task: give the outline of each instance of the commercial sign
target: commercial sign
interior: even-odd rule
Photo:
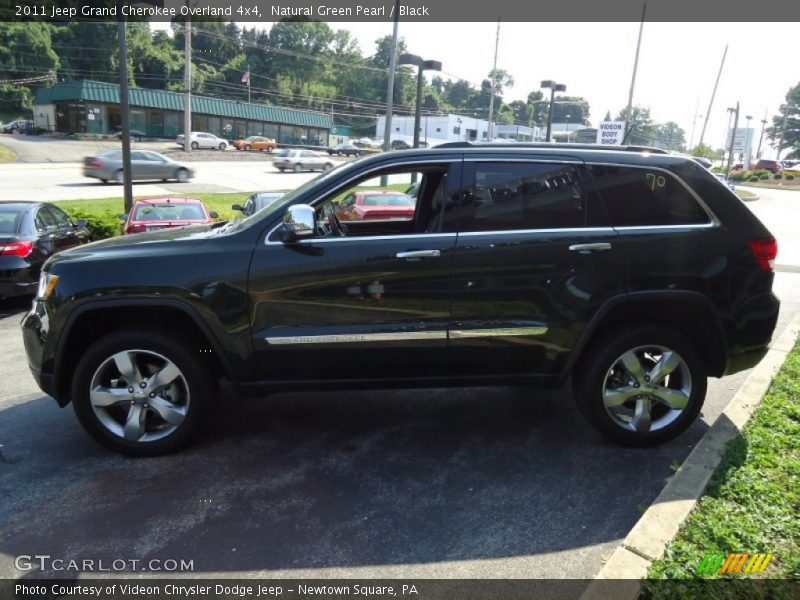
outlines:
[[[624,138],[625,130],[625,122],[613,121],[605,121],[600,123],[597,133],[597,138],[596,143],[602,145],[621,145]]]
[[[752,145],[754,134],[754,128],[738,128],[737,127],[733,145],[733,153],[745,153]],[[731,145],[731,139],[733,135],[733,130],[728,128],[725,147],[726,151],[730,149]]]

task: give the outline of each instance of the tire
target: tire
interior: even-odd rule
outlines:
[[[267,150],[270,153],[272,153],[273,149],[273,147],[268,147]]]
[[[226,149],[227,145],[223,142],[219,144],[218,148],[220,151],[224,151]]]
[[[298,173],[302,171],[303,167],[300,163],[294,165],[293,170],[296,173]]]
[[[337,153],[338,156],[342,156],[343,154],[343,153],[340,149]]]
[[[108,180],[106,179],[101,179],[101,181],[102,183],[107,184],[108,182]]]
[[[175,178],[178,183],[187,183],[189,179],[189,175],[186,169],[181,168],[177,170],[175,174]]]
[[[198,150],[199,148],[199,143],[197,142],[192,142],[191,144],[191,148],[194,150]]]
[[[127,329],[114,332],[100,339],[88,348],[76,366],[71,389],[74,410],[81,424],[94,439],[111,450],[130,456],[155,456],[173,452],[188,443],[214,398],[216,391],[216,382],[209,374],[208,369],[192,351],[192,344],[174,336],[141,329]],[[114,390],[112,405],[100,405],[104,400],[113,397],[111,393],[97,393],[93,404],[91,389],[100,390]],[[131,427],[126,439],[125,430],[127,420],[139,414],[144,417]],[[137,365],[130,371],[132,381],[127,382],[120,364]],[[154,379],[157,373],[167,373],[167,385],[159,385],[160,381]],[[151,382],[156,385],[151,393],[146,385]],[[134,392],[129,394],[124,385],[129,383]],[[162,413],[169,416],[170,423],[161,417]],[[133,361],[124,360],[133,356]]]
[[[251,146],[249,145],[245,145],[244,148],[245,151],[249,151],[251,150]],[[221,147],[220,150],[221,150],[225,149]]]
[[[621,324],[619,330],[608,330],[585,349],[574,371],[574,386],[575,400],[581,413],[601,434],[622,445],[640,447],[657,445],[672,439],[685,431],[696,419],[704,402],[707,382],[706,367],[693,343],[677,331],[650,323]],[[665,364],[669,370],[668,375],[655,380],[650,378],[657,364]]]
[[[278,167],[278,169],[281,173],[285,172],[285,169],[283,168]]]
[[[123,170],[119,170],[114,173],[114,177],[113,179],[115,184],[120,185],[124,184],[124,174]]]
[[[326,163],[323,168],[323,171],[327,171],[334,167],[332,163]]]

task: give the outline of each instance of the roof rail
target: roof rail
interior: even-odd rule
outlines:
[[[573,143],[521,142],[504,143],[488,142],[448,142],[435,146],[435,148],[491,148],[495,147],[512,148],[534,148],[565,149],[603,150],[612,151],[648,152],[659,154],[668,154],[669,152],[661,148],[636,145],[612,146],[587,143]]]

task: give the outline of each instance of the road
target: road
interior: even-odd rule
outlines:
[[[12,558],[21,554],[47,553],[54,557],[104,559],[194,559],[196,574],[256,577],[590,578],[650,503],[741,385],[747,373],[712,381],[701,418],[680,438],[657,448],[637,450],[608,444],[579,418],[568,389],[546,393],[527,388],[480,388],[283,394],[248,402],[226,395],[200,442],[178,455],[144,460],[125,459],[100,448],[84,434],[70,408],[60,409],[37,389],[25,365],[18,325],[26,302],[0,305],[0,380],[3,390],[0,402],[0,490],[0,577],[20,577]],[[797,236],[787,236],[774,288],[782,300],[778,334],[800,308],[800,263]],[[796,222],[796,196],[761,190],[762,200],[748,205],[783,236]]]

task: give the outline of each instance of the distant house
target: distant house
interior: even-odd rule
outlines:
[[[240,102],[192,94],[192,130],[207,132],[228,139],[242,138],[253,135],[262,135],[276,139],[279,143],[327,146],[334,119],[328,114],[255,103]],[[78,80],[38,89],[34,101],[34,120],[36,126],[49,131],[67,133],[112,134],[121,127],[121,119],[119,85],[89,80]],[[129,89],[130,117],[130,129],[153,137],[173,138],[183,132],[184,93],[133,87]]]

